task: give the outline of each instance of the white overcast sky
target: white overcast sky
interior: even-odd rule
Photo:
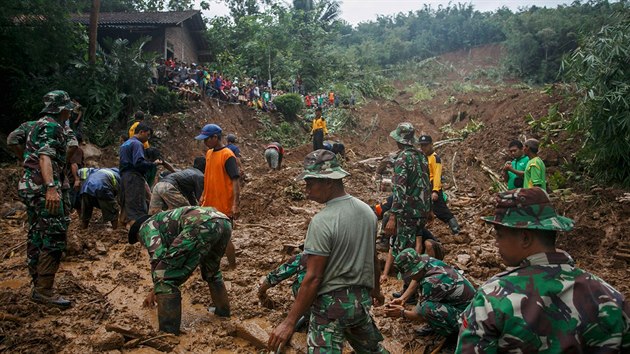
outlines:
[[[447,0],[421,0],[417,1],[409,0],[392,0],[388,1],[378,0],[343,0],[341,7],[342,12],[341,17],[352,25],[371,20],[376,20],[377,15],[392,15],[401,12],[405,13],[421,9],[424,4],[429,4],[434,10],[440,5],[446,6],[450,2]],[[573,0],[526,0],[508,1],[486,0],[473,0],[471,1],[450,1],[454,4],[460,3],[472,3],[475,9],[484,12],[489,11],[493,11],[501,7],[506,6],[515,12],[522,7],[536,6],[554,8],[561,4],[570,4]],[[209,11],[204,11],[204,17],[213,17],[219,15],[226,15],[230,13],[224,3],[216,0],[210,2],[211,6]],[[292,2],[288,0],[284,1],[288,3]]]

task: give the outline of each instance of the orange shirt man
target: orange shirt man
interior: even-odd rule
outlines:
[[[204,173],[204,190],[201,199],[201,206],[208,206],[213,207],[228,216],[233,220],[237,218],[240,213],[239,208],[240,196],[239,171],[236,158],[233,152],[222,144],[222,130],[217,124],[206,124],[199,135],[194,138],[198,140],[203,140],[205,145],[209,149],[206,154],[206,167]],[[231,268],[236,267],[235,253],[235,249],[231,239],[226,249],[226,253]]]

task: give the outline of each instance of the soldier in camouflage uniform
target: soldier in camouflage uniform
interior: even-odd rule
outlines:
[[[65,165],[69,136],[61,124],[69,117],[74,105],[65,91],[51,91],[44,96],[45,107],[40,113],[40,119],[31,124],[26,140],[24,155],[24,173],[19,183],[18,193],[27,207],[29,226],[27,245],[27,253],[28,269],[33,281],[32,300],[44,304],[66,308],[71,306],[71,302],[53,294],[54,277],[59,267],[62,254],[65,249],[70,207],[67,192],[69,185],[63,171]],[[27,125],[23,131],[29,130]]]
[[[224,317],[230,317],[229,301],[219,266],[221,260],[231,236],[232,228],[230,220],[227,216],[210,207],[186,206],[158,213],[150,217],[148,215],[137,219],[129,230],[129,243],[141,242],[148,250],[154,287],[153,294],[158,306],[159,329],[165,332],[179,334],[181,321],[181,296],[179,288],[191,275],[196,268],[200,266],[202,278],[208,283],[212,299],[216,307],[215,314]]]
[[[630,305],[619,292],[600,278],[576,267],[572,258],[566,253],[555,248],[557,231],[570,231],[574,225],[573,220],[557,215],[546,193],[538,187],[528,189],[516,189],[498,194],[495,216],[482,218],[487,222],[494,225],[496,233],[496,244],[506,265],[513,268],[496,275],[479,288],[469,307],[464,313],[456,353],[512,352],[569,353],[611,353],[630,352]]]
[[[396,141],[400,151],[394,163],[394,174],[392,180],[393,200],[389,219],[385,227],[386,234],[395,235],[395,239],[388,255],[390,262],[404,249],[413,248],[420,251],[421,247],[416,237],[420,234],[426,223],[426,218],[431,206],[431,196],[427,158],[417,149],[412,145],[416,142],[414,126],[410,123],[401,123],[389,135]],[[400,297],[409,285],[406,281],[402,292],[394,293],[394,297]]]
[[[23,161],[24,150],[28,134],[37,121],[38,120],[28,121],[23,123],[10,133],[7,137],[7,145],[15,154],[20,161]],[[78,146],[78,140],[77,140],[74,132],[67,126],[63,125],[65,133],[68,137],[68,152],[65,157],[67,158],[72,155]]]
[[[406,311],[404,307],[404,296],[391,302],[386,309],[386,315],[390,317],[400,317],[404,319],[426,322],[429,326],[420,334],[424,335],[434,332],[443,336],[447,336],[458,331],[459,327],[458,320],[461,314],[469,304],[475,292],[474,286],[457,270],[443,262],[427,255],[419,255],[414,249],[405,249],[396,257],[396,265],[401,272],[400,276],[405,279],[411,279],[410,290],[417,289],[418,301],[415,311]]]
[[[310,222],[303,251],[308,257],[305,275],[295,301],[286,318],[271,334],[267,347],[275,351],[281,350],[292,334],[298,319],[310,308],[311,312],[307,341],[309,352],[342,353],[344,339],[348,341],[357,353],[375,353],[386,352],[380,343],[383,339],[369,312],[373,299],[380,305],[384,298],[380,291],[378,266],[375,247],[376,217],[368,205],[346,193],[342,179],[350,174],[340,167],[335,154],[327,150],[320,149],[307,154],[304,163],[304,172],[296,178],[306,180],[306,193],[309,199],[326,205]]]

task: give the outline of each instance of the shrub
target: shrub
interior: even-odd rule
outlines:
[[[273,101],[277,108],[280,113],[288,120],[295,120],[299,112],[304,108],[304,104],[302,98],[299,94],[286,94],[276,97]]]

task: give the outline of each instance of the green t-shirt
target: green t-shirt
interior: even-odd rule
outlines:
[[[525,171],[527,165],[529,161],[529,157],[526,155],[522,155],[522,156],[511,161],[511,166],[516,170],[521,171]],[[519,176],[510,171],[507,171],[508,177],[507,186],[509,191],[510,190],[524,186],[522,183],[518,186],[515,185],[515,182]],[[523,179],[521,177],[521,182]]]
[[[524,175],[524,188],[533,188],[534,186],[538,186],[546,191],[546,168],[544,162],[537,156],[530,160],[529,161],[526,167]]]
[[[376,226],[377,222],[376,216],[369,206],[360,200],[350,195],[346,195],[328,201],[323,209],[315,215],[309,225],[303,253],[328,257],[323,279],[318,290],[319,295],[338,289],[351,286],[364,286],[370,289],[374,287],[374,265]]]

